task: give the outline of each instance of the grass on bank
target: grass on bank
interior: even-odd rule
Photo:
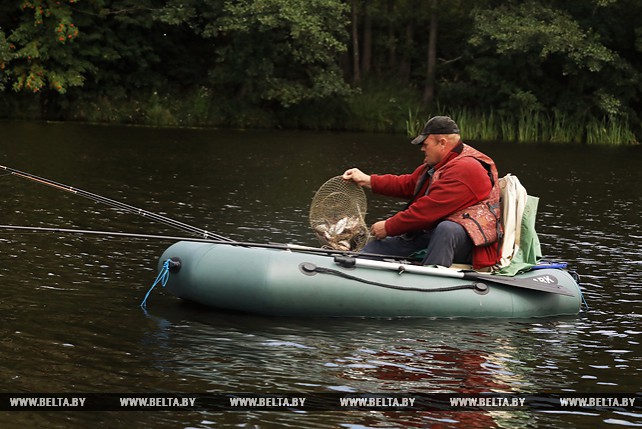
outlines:
[[[464,140],[486,141],[576,143],[622,145],[639,143],[626,119],[612,117],[598,118],[570,115],[560,112],[502,112],[437,106],[430,111],[423,110],[417,92],[410,88],[381,83],[365,83],[346,100],[338,99],[296,106],[288,109],[267,105],[259,106],[236,100],[221,100],[204,87],[186,93],[162,95],[156,92],[144,95],[114,94],[107,96],[78,98],[72,102],[65,100],[44,100],[38,96],[20,97],[15,95],[0,98],[0,117],[32,120],[51,119],[101,123],[120,123],[175,127],[199,127],[328,130],[406,134],[415,137],[420,131],[428,117],[435,115],[449,115],[459,124]]]
[[[619,145],[638,144],[637,138],[626,120],[615,118],[570,117],[564,113],[556,112],[545,114],[537,112],[525,112],[509,114],[499,114],[492,111],[485,113],[462,108],[440,111],[434,114],[446,114],[455,119],[462,131],[462,135],[468,140],[489,141],[576,143]],[[415,126],[407,126],[407,134],[411,136],[416,134],[419,117],[409,118],[406,122]]]

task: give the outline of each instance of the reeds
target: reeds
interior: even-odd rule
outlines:
[[[408,136],[416,136],[420,133],[423,128],[424,123],[426,119],[420,116],[420,112],[418,108],[413,111],[409,106],[408,111],[408,117],[406,120],[406,130]]]
[[[546,114],[535,111],[524,111],[512,113],[499,113],[492,111],[488,113],[482,113],[464,108],[447,111],[437,108],[435,114],[444,114],[452,117],[458,124],[465,139],[475,141],[549,142],[554,143],[579,143],[616,145],[639,144],[627,121],[623,119],[612,117],[598,119],[586,117],[571,117],[561,112],[551,112]],[[416,129],[409,126],[416,123],[416,111],[413,115],[409,110],[409,120],[406,120],[408,136],[416,135]]]
[[[609,144],[613,145],[630,144],[638,143],[633,132],[630,129],[626,121],[621,121],[613,120],[613,118],[606,118],[599,122],[596,121],[588,123],[586,127],[586,143],[591,144]]]

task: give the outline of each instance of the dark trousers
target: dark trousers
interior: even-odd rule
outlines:
[[[438,265],[448,267],[454,263],[467,264],[472,264],[472,256],[473,242],[461,225],[451,221],[441,221],[434,230],[415,233],[411,237],[405,236],[387,237],[382,240],[372,240],[362,249],[362,253],[368,253],[403,257],[407,257],[418,251],[425,250],[426,255],[421,264],[426,265]]]

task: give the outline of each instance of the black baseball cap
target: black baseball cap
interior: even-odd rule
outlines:
[[[411,141],[412,144],[417,145],[422,144],[429,134],[461,134],[458,125],[449,116],[434,116],[426,122],[422,131],[418,136]]]

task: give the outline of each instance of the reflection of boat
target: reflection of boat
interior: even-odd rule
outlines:
[[[292,316],[428,317],[537,317],[578,314],[580,308],[581,292],[575,279],[565,270],[546,268],[533,271],[513,277],[506,277],[389,262],[373,261],[362,258],[335,258],[331,252],[325,253],[304,250],[309,248],[267,247],[204,243],[181,241],[169,247],[161,257],[159,268],[168,267],[168,259],[181,262],[169,270],[168,290],[178,297],[216,308],[267,315]]]

